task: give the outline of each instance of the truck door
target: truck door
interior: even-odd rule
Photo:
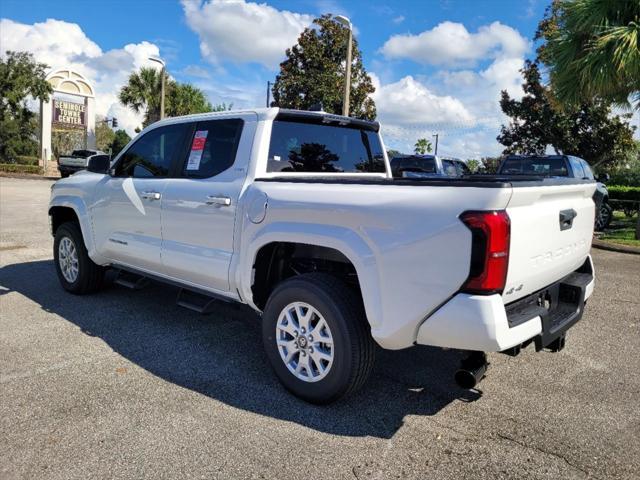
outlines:
[[[184,146],[185,133],[188,127],[184,124],[176,124],[153,129],[145,133],[120,156],[112,171],[112,175],[107,176],[97,185],[92,210],[93,226],[98,253],[118,263],[155,273],[161,271],[161,211],[162,199],[172,163]]]
[[[186,151],[174,178],[169,179],[163,194],[162,230],[163,234],[162,249],[163,270],[166,275],[186,283],[212,291],[230,292],[229,270],[234,250],[234,233],[239,198],[245,181],[257,119],[256,114],[244,114],[236,117],[198,122],[192,125],[188,138]]]

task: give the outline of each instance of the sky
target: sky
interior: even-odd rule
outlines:
[[[469,159],[500,154],[502,148],[495,139],[505,118],[498,107],[500,91],[505,89],[514,97],[522,96],[520,71],[525,59],[535,56],[533,34],[549,0],[273,0],[254,2],[243,0],[113,0],[107,1],[55,0],[1,0],[0,5],[0,50],[27,50],[52,68],[73,67],[94,83],[97,114],[117,117],[121,126],[131,132],[141,124],[141,117],[118,103],[117,94],[131,72],[143,66],[156,66],[147,57],[157,54],[166,60],[168,73],[178,81],[193,83],[205,92],[212,103],[231,103],[237,108],[265,106],[267,82],[274,80],[287,48],[295,44],[300,32],[322,13],[343,14],[351,19],[364,62],[377,91],[373,94],[387,147],[409,152],[417,138],[439,134],[439,154]]]

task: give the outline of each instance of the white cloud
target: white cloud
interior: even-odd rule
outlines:
[[[98,45],[89,39],[77,24],[53,19],[31,25],[19,23],[3,18],[0,22],[0,42],[3,50],[27,51],[33,53],[36,60],[46,64],[53,69],[68,67],[81,73],[93,83],[96,95],[96,115],[117,116],[121,128],[126,129],[129,134],[134,134],[134,129],[142,124],[142,115],[136,114],[119,103],[117,93],[126,82],[129,74],[143,66],[155,66],[154,62],[149,62],[148,57],[159,54],[159,48],[154,44],[146,41],[103,52]]]
[[[467,158],[498,154],[503,148],[495,141],[501,125],[506,119],[499,106],[500,92],[505,89],[513,98],[520,98],[523,94],[521,86],[522,80],[520,70],[524,64],[524,57],[530,48],[530,42],[516,30],[498,22],[482,26],[475,32],[471,32],[462,24],[447,21],[417,35],[408,34],[391,36],[379,51],[388,59],[408,59],[422,64],[440,67],[428,76],[416,76],[414,88],[405,88],[404,106],[398,105],[394,108],[406,116],[415,111],[429,111],[421,107],[421,103],[431,104],[434,117],[427,120],[421,120],[411,127],[397,123],[391,131],[399,145],[406,149],[412,147],[419,130],[422,135],[440,133],[439,153]],[[421,95],[411,94],[412,90],[416,92],[428,92]],[[384,108],[379,110],[383,119]],[[382,86],[383,91],[391,85]]]
[[[405,16],[401,15],[398,16],[392,19],[392,22],[395,24],[399,24],[405,21]]]
[[[496,22],[480,27],[476,33],[469,32],[463,24],[446,21],[429,30],[425,31],[417,35],[408,34],[394,35],[386,41],[381,50],[385,57],[391,59],[410,59],[419,63],[452,67],[458,67],[462,65],[473,65],[480,60],[488,58],[506,58],[521,57],[529,48],[529,42],[516,30],[499,22]]]
[[[449,96],[437,96],[424,85],[409,75],[394,83],[381,85],[376,76],[371,76],[377,91],[372,96],[376,104],[378,113],[382,121],[392,124],[404,125],[409,124],[421,124],[425,125],[463,122],[467,124],[472,124],[474,120],[472,115],[459,100]]]
[[[206,79],[211,79],[211,72],[208,70],[198,65],[187,65],[181,72],[182,74],[191,77]]]
[[[241,0],[211,0],[203,3],[199,0],[182,0],[187,23],[192,30],[197,33],[200,39],[200,48],[202,56],[212,63],[217,64],[225,60],[236,62],[257,62],[273,70],[284,57],[285,50],[295,44],[299,35],[313,20],[313,16],[276,9],[264,3],[260,4]]]

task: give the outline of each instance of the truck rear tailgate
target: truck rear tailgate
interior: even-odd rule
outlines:
[[[579,268],[584,262],[590,250],[594,225],[595,208],[592,196],[596,186],[594,182],[578,182],[570,184],[555,184],[548,180],[537,186],[519,186],[514,182],[513,192],[508,204],[507,209],[511,224],[509,263],[505,288],[503,294],[503,303],[509,303],[541,289],[555,282]]]

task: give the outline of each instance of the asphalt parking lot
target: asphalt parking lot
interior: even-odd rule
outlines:
[[[380,478],[637,478],[640,465],[640,256],[593,250],[598,285],[582,320],[571,330],[562,353],[535,353],[531,346],[516,358],[490,354],[491,366],[477,393],[459,390],[451,380],[461,354],[423,347],[397,352],[380,352],[372,378],[363,390],[347,400],[327,407],[309,406],[286,393],[271,372],[262,351],[258,323],[253,315],[224,313],[202,316],[174,305],[175,288],[155,284],[136,292],[113,284],[94,296],[74,297],[60,289],[53,267],[47,213],[50,181],[0,178],[0,479],[175,478],[359,478]]]

